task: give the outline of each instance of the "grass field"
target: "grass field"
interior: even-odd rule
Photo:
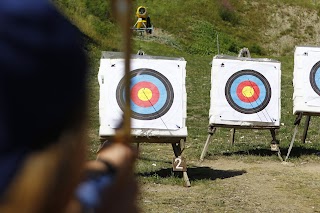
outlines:
[[[241,47],[249,47],[254,57],[272,58],[281,62],[282,69],[281,84],[281,126],[277,134],[280,144],[282,156],[286,155],[293,133],[295,117],[292,113],[293,77],[293,53],[295,45],[317,45],[320,26],[317,24],[319,10],[318,1],[296,0],[242,1],[230,0],[204,1],[188,0],[164,1],[136,0],[135,5],[147,5],[150,10],[156,30],[153,36],[134,36],[133,53],[141,49],[150,55],[177,57],[184,57],[187,62],[187,118],[188,136],[185,150],[183,154],[186,158],[191,187],[185,188],[180,174],[173,174],[171,162],[174,155],[170,144],[140,144],[140,156],[136,166],[136,172],[141,188],[139,203],[143,212],[320,212],[318,200],[320,193],[320,157],[319,117],[312,117],[306,143],[302,144],[300,140],[303,124],[299,129],[294,146],[289,159],[290,164],[283,165],[276,154],[270,151],[271,134],[267,130],[236,130],[235,145],[230,146],[230,129],[219,128],[213,138],[204,162],[198,162],[207,134],[210,97],[210,63],[217,50],[215,39],[218,33],[221,53],[235,56]],[[90,93],[89,107],[90,111],[90,143],[88,147],[89,158],[93,158],[100,143],[98,133],[99,124],[98,111],[99,90],[97,79],[100,55],[103,50],[120,51],[121,36],[114,21],[105,13],[110,12],[109,4],[97,0],[94,8],[90,1],[81,0],[77,1],[57,0],[57,3],[71,20],[90,38],[87,47],[91,67],[88,82]]]

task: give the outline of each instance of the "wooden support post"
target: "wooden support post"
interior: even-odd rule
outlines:
[[[279,140],[276,139],[276,132],[278,128],[279,127],[263,126],[265,127],[251,126],[244,126],[228,125],[214,124],[210,124],[208,127],[208,135],[205,143],[200,157],[200,161],[203,161],[206,154],[213,135],[218,127],[225,128],[231,128],[230,131],[231,135],[230,136],[231,141],[231,145],[234,145],[234,142],[236,129],[265,129],[270,130],[271,136],[272,134],[271,149],[273,151],[277,151],[278,153],[279,159],[280,157],[282,161],[282,159],[279,147]]]
[[[272,140],[275,141],[276,141],[276,134],[275,129],[270,129],[270,132],[272,136]]]
[[[190,187],[191,185],[188,177],[187,172],[183,172],[184,186],[186,187]]]
[[[278,152],[280,151],[279,146],[279,142],[276,138],[276,134],[275,129],[270,129],[271,137],[272,135],[272,140],[270,145],[271,149],[271,151],[275,151]]]
[[[295,124],[295,126],[293,136],[291,141],[289,147],[285,160],[286,162],[287,160],[288,159],[292,149],[296,135],[298,131],[298,127],[300,123],[301,122]]]
[[[231,145],[233,146],[234,145],[235,133],[235,128],[233,128],[229,131],[231,131],[231,136],[230,141],[231,139]]]
[[[206,154],[208,148],[212,135],[213,134],[208,134],[208,136],[203,149],[200,157],[200,161],[203,161],[204,159],[205,154]]]
[[[172,147],[174,152],[174,155],[177,157],[181,155],[181,148],[180,143],[172,143]]]
[[[202,152],[200,157],[200,161],[203,161],[204,157],[206,153],[210,142],[212,137],[216,130],[216,128],[212,126],[209,126],[208,133],[209,133],[206,141]]]
[[[293,146],[297,132],[298,132],[298,128],[300,124],[303,114],[301,113],[300,112],[297,116],[295,121],[294,122],[295,127],[294,130],[292,139],[290,143],[288,151],[286,157],[284,161],[288,161],[286,160],[288,159],[290,154],[293,147]]]
[[[179,143],[172,143],[172,147],[176,158],[180,158],[180,160],[182,159],[181,156],[184,149],[185,142],[184,139],[181,139]],[[187,171],[182,171],[183,173],[184,186],[189,187],[191,186],[188,176]],[[183,149],[180,148],[183,147]]]
[[[304,144],[307,136],[307,132],[309,127],[311,116],[309,115],[306,116],[306,121],[305,122],[303,134],[301,139]]]

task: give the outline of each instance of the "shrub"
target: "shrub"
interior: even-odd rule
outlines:
[[[236,13],[234,8],[231,4],[229,0],[221,0],[220,3],[219,14],[222,20],[229,22],[234,25],[237,25],[239,22],[239,18]]]
[[[257,44],[254,44],[249,48],[250,52],[250,53],[254,53],[258,55],[264,55],[264,51],[261,46]]]

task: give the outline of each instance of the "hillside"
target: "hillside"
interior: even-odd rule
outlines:
[[[148,0],[143,1],[139,0],[134,2],[135,6],[143,5],[147,7],[156,31],[165,32],[165,36],[151,35],[151,38],[146,38],[152,43],[160,43],[164,44],[169,48],[175,48],[191,54],[210,55],[217,53],[216,34],[219,34],[220,49],[223,54],[237,54],[240,48],[244,46],[248,47],[252,53],[259,55],[282,55],[291,53],[295,45],[314,45],[318,43],[319,39],[318,33],[320,28],[319,17],[319,7],[315,4],[318,0],[267,0],[269,1],[257,0],[249,1],[243,0],[239,1],[235,0],[220,0],[212,1],[208,0],[202,1],[191,0],[187,1],[179,0],[172,1],[168,0],[162,0],[161,4],[157,1]],[[106,50],[119,50],[120,37],[118,28],[111,15],[110,3],[108,1],[98,0],[94,1],[86,0],[71,1],[65,0],[54,0],[57,4],[66,14],[85,34],[98,43]],[[133,25],[135,19],[133,10]]]

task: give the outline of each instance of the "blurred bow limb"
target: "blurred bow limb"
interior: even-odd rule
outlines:
[[[123,49],[125,61],[125,71],[124,69],[125,77],[125,95],[126,93],[125,100],[126,106],[124,112],[124,116],[123,121],[120,128],[116,132],[115,138],[115,142],[126,143],[131,143],[131,119],[130,96],[130,66],[131,44],[131,36],[132,32],[130,28],[132,21],[131,22],[132,4],[132,0],[111,0],[112,6],[113,15],[114,15],[122,31],[123,43]]]

